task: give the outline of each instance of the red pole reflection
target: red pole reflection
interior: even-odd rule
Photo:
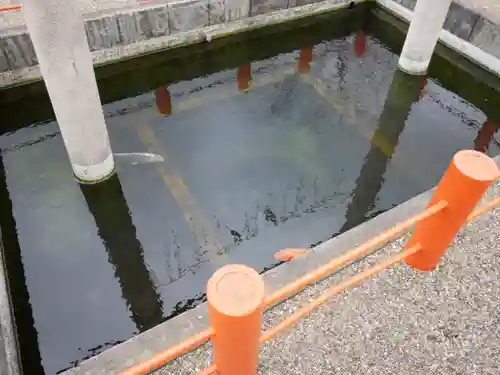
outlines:
[[[419,94],[417,100],[417,102],[422,99],[426,91],[425,89],[426,89],[428,81],[427,82],[427,77],[422,77]]]
[[[480,130],[478,131],[476,139],[474,141],[474,149],[481,152],[486,153],[489,149],[490,144],[494,137],[495,133],[497,133],[500,128],[500,124],[487,119],[484,123]]]
[[[365,33],[363,30],[359,30],[356,34],[354,42],[354,52],[357,57],[361,57],[364,56],[366,48],[366,40],[367,38]]]
[[[312,62],[313,56],[313,47],[302,47],[300,51],[300,53],[298,63],[298,72],[302,74],[307,74],[310,70],[310,63]]]
[[[167,87],[160,87],[155,90],[156,103],[158,111],[162,114],[166,116],[170,115],[172,112],[171,96],[169,91]]]
[[[251,63],[247,63],[239,66],[237,72],[237,82],[239,91],[246,92],[249,88],[251,84],[252,78]]]

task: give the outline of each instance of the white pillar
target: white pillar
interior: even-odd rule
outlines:
[[[93,183],[104,179],[114,172],[114,163],[92,63],[92,58],[85,35],[83,19],[79,7],[79,2],[75,0],[24,0],[23,5],[24,18],[33,43],[40,67],[63,138],[75,176],[81,181]]]
[[[408,32],[399,61],[399,68],[409,74],[421,75],[426,74],[429,64],[450,6],[452,0],[418,0],[414,10],[412,18]]]

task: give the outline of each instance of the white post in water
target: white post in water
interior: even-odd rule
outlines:
[[[452,0],[418,0],[414,10],[407,36],[402,51],[399,61],[399,68],[409,74],[420,75],[426,74],[429,64],[450,6]]]
[[[23,5],[24,18],[33,43],[40,67],[63,138],[75,176],[83,182],[94,183],[104,179],[114,172],[114,163],[92,63],[92,57],[87,43],[82,16],[79,7],[79,1],[55,0],[24,0]]]

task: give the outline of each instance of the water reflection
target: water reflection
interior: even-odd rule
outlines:
[[[161,300],[144,259],[142,246],[136,236],[136,229],[133,223],[122,189],[118,176],[116,174],[106,181],[95,185],[80,185],[90,211],[95,219],[99,234],[107,250],[110,263],[115,267],[115,276],[119,282],[123,297],[126,301],[134,322],[140,331],[148,330],[164,320]]]
[[[421,98],[422,91],[426,84],[426,78],[411,76],[396,69],[381,115],[380,115],[377,128],[373,134],[370,149],[365,157],[363,166],[356,181],[356,187],[352,194],[352,199],[347,208],[345,223],[340,232],[348,230],[360,224],[366,220],[368,212],[375,207],[376,198],[384,183],[384,177],[388,164],[394,153],[400,136],[404,129],[412,105]]]
[[[312,62],[313,56],[313,47],[311,46],[305,46],[300,49],[300,51],[297,69],[299,73],[304,74],[309,73],[310,69],[310,63]]]
[[[159,112],[160,113],[166,116],[170,115],[172,113],[172,109],[171,96],[168,87],[160,87],[155,90],[155,93],[156,105]]]
[[[244,64],[239,65],[238,69],[237,70],[237,80],[238,90],[244,92],[248,91],[250,87],[252,79],[251,63],[249,62]]]
[[[365,55],[367,37],[365,32],[362,30],[358,30],[355,36],[354,45],[354,52],[357,57],[361,57]]]
[[[481,152],[486,153],[488,152],[490,145],[494,139],[494,135],[499,131],[500,127],[500,123],[487,119],[483,124],[479,131],[478,131],[476,139],[474,141],[474,149]]]

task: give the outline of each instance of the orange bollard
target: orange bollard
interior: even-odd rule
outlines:
[[[217,367],[217,375],[253,375],[257,374],[260,335],[265,293],[263,279],[255,270],[243,265],[228,265],[217,270],[209,280],[207,286],[207,297],[210,323],[214,332],[212,340],[214,361]]]
[[[247,63],[239,66],[237,72],[237,82],[239,91],[246,92],[250,87],[252,79],[251,63]]]
[[[494,160],[479,152],[470,150],[464,150],[456,153],[443,177],[438,185],[434,195],[429,204],[429,207],[441,201],[447,202],[446,207],[432,216],[420,222],[416,226],[413,234],[406,246],[407,249],[418,244],[422,246],[422,250],[407,258],[406,263],[419,270],[431,270],[435,269],[441,257],[454,238],[458,231],[466,221],[468,216],[472,211],[492,182],[500,174]]]
[[[171,96],[169,91],[167,87],[160,87],[155,90],[155,95],[157,108],[159,112],[160,113],[166,116],[170,115],[172,112]]]
[[[355,36],[354,45],[354,50],[355,56],[360,57],[361,57],[365,54],[366,46],[366,42],[367,38],[365,32],[362,30],[357,31],[357,32]]]
[[[310,70],[310,63],[312,62],[313,56],[313,47],[309,46],[301,48],[299,56],[298,65],[297,69],[299,73],[304,74],[308,73]]]

